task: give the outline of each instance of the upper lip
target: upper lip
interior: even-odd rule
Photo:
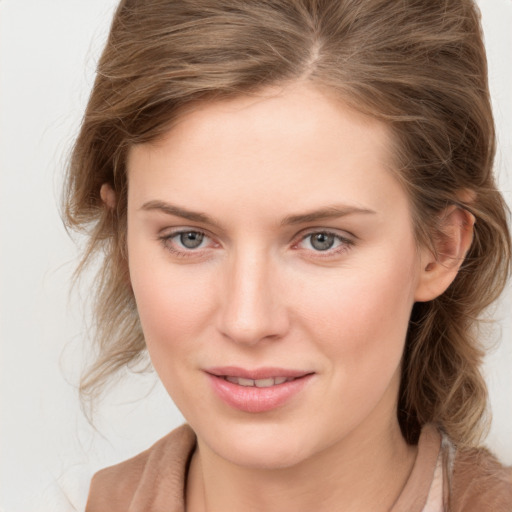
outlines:
[[[279,377],[293,378],[297,378],[314,373],[313,371],[308,371],[275,367],[263,367],[254,369],[250,369],[234,366],[226,366],[222,367],[211,367],[204,370],[207,373],[220,377],[236,377],[255,380]]]

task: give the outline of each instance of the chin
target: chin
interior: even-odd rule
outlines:
[[[298,447],[288,444],[270,442],[252,443],[243,442],[235,444],[231,444],[231,447],[217,454],[237,466],[253,469],[270,470],[286,469],[297,465],[304,461],[307,457],[303,447]]]
[[[298,436],[299,430],[292,427],[276,424],[270,425],[259,422],[240,426],[234,429],[222,428],[222,432],[213,432],[213,428],[206,436],[201,437],[201,432],[196,432],[206,445],[221,458],[241,467],[256,469],[282,469],[295,466],[309,457],[314,451],[313,447],[308,451],[307,436]]]

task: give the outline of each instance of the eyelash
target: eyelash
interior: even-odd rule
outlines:
[[[311,230],[300,236],[299,240],[292,244],[292,249],[300,250],[299,245],[314,235],[320,234],[333,237],[340,244],[333,249],[329,248],[323,251],[311,249],[307,251],[314,253],[316,258],[327,258],[339,255],[349,250],[355,244],[354,240],[344,237],[337,233],[329,230],[315,229],[317,230]],[[202,255],[202,248],[178,250],[172,240],[182,235],[190,233],[196,233],[204,237],[202,242],[212,238],[204,231],[197,229],[182,229],[158,237],[164,248],[177,257],[184,258],[196,257]]]
[[[314,235],[325,235],[329,237],[333,237],[340,244],[334,248],[329,248],[323,251],[311,249],[310,251],[314,253],[316,258],[327,258],[339,255],[348,251],[355,244],[354,240],[345,237],[333,231],[318,229],[309,231],[300,237],[299,241],[293,244],[293,248],[297,247],[302,243],[309,239]],[[311,241],[309,243],[311,246]]]
[[[174,255],[178,257],[185,258],[189,257],[199,256],[201,248],[199,249],[188,249],[184,248],[183,250],[176,249],[175,245],[172,244],[172,240],[182,235],[191,233],[195,233],[199,234],[203,236],[203,241],[212,238],[208,234],[201,230],[197,229],[181,229],[158,237],[164,248]]]

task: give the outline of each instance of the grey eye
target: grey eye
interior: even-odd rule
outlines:
[[[319,251],[324,251],[332,248],[335,242],[335,237],[333,234],[325,233],[319,232],[321,233],[315,233],[310,235],[310,243],[313,248]]]
[[[195,249],[199,247],[202,243],[204,238],[204,234],[200,232],[192,231],[188,232],[184,232],[179,234],[179,240],[183,247],[190,249]]]

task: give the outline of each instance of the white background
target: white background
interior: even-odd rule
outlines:
[[[114,0],[0,0],[0,326],[1,344],[0,377],[1,381],[0,454],[0,508],[6,512],[82,510],[90,475],[99,468],[126,458],[142,450],[183,420],[153,376],[132,377],[108,397],[95,424],[96,430],[87,423],[80,411],[75,386],[86,334],[83,306],[77,294],[69,295],[70,276],[76,264],[77,250],[63,228],[58,211],[60,191],[65,162],[91,87],[96,61],[105,39],[114,4]],[[489,55],[491,88],[499,137],[497,168],[501,184],[510,205],[512,201],[512,5],[511,0],[480,0]],[[487,444],[507,463],[512,464],[512,299],[510,288],[494,315],[498,326],[489,334],[490,343],[501,338],[502,342],[485,363],[495,421]]]

